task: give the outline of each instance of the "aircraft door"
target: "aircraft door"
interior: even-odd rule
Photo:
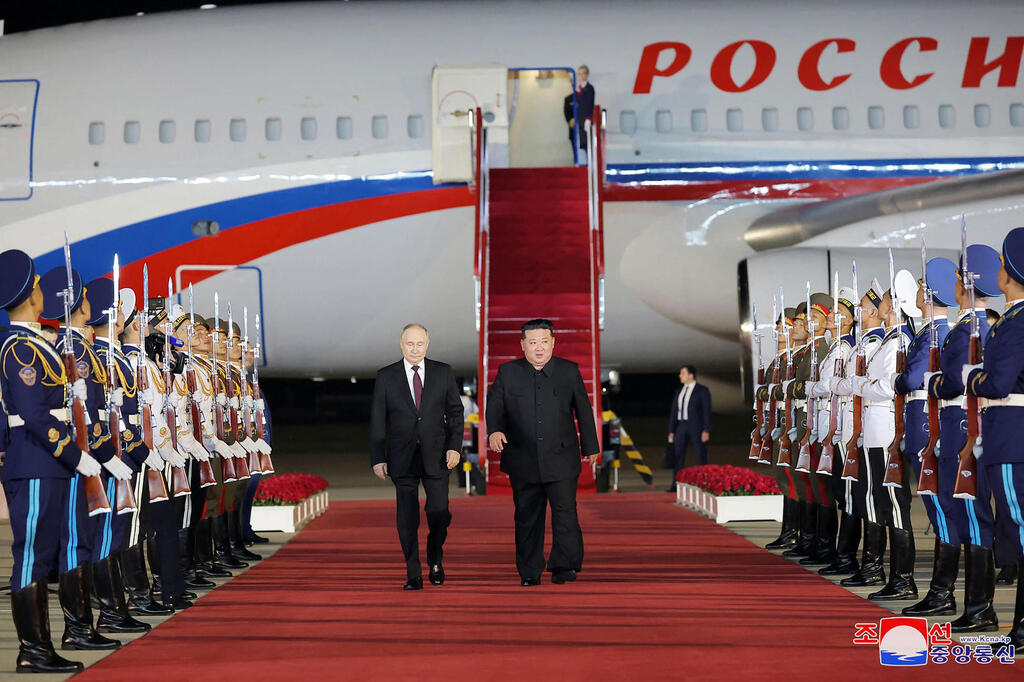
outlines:
[[[32,194],[32,159],[35,113],[39,82],[33,79],[21,80],[0,80],[0,200],[28,200]]]
[[[450,182],[468,182],[472,180],[470,113],[478,107],[482,110],[488,141],[488,159],[490,168],[508,166],[508,135],[507,90],[508,70],[505,65],[496,64],[435,65],[432,76],[432,156],[433,178],[435,184]]]

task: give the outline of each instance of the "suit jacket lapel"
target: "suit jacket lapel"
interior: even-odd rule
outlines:
[[[407,373],[406,372],[404,361],[400,361],[397,365],[396,378],[400,392],[404,395],[406,404],[413,412],[417,412],[414,400],[412,395]]]

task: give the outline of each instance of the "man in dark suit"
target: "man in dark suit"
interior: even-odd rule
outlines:
[[[588,82],[589,74],[589,68],[585,64],[579,66],[577,70],[577,81],[576,90],[565,98],[563,108],[564,117],[569,126],[569,139],[572,144],[574,128],[578,134],[578,147],[585,153],[587,148],[587,135],[584,128],[584,121],[592,120],[595,104],[595,91],[593,85]],[[573,125],[577,122],[574,117],[579,114],[578,129]],[[586,162],[585,155],[580,161]]]
[[[578,367],[575,363],[553,356],[554,341],[553,326],[549,320],[535,319],[522,325],[521,346],[526,358],[502,364],[487,395],[486,416],[490,447],[501,454],[501,470],[509,475],[514,497],[515,517],[516,562],[523,586],[538,585],[545,566],[543,553],[546,507],[551,504],[552,546],[547,568],[556,584],[574,581],[583,559],[583,542],[576,509],[577,480],[581,470],[581,448],[592,465],[601,454],[592,408]]]
[[[449,365],[425,358],[430,339],[426,327],[413,323],[403,329],[400,343],[403,359],[377,371],[371,414],[371,460],[374,472],[380,479],[390,476],[396,488],[397,528],[407,568],[406,590],[423,589],[418,546],[419,511],[418,506],[418,489],[422,482],[426,495],[425,511],[428,525],[427,552],[430,582],[437,586],[444,583],[443,547],[451,517],[448,507],[449,471],[460,463],[463,426],[463,408],[453,372]]]
[[[670,411],[668,442],[674,444],[674,470],[673,481],[667,492],[676,492],[676,475],[684,467],[687,448],[692,441],[700,465],[707,464],[706,444],[710,437],[711,397],[707,387],[696,382],[697,374],[695,367],[691,365],[684,365],[679,372],[680,387],[675,393]]]

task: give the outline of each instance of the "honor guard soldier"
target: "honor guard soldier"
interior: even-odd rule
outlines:
[[[962,267],[956,274],[955,294],[960,312],[942,347],[940,356],[941,372],[927,377],[929,393],[941,400],[939,469],[940,503],[947,496],[942,494],[944,488],[951,491],[955,487],[959,462],[958,456],[965,444],[967,432],[962,367],[968,360],[969,343],[972,332],[972,318],[976,319],[981,343],[984,348],[989,329],[986,312],[988,298],[1001,295],[998,285],[998,272],[1001,266],[998,252],[988,246],[977,244],[966,247],[967,277],[973,277],[973,301],[970,289],[964,285]],[[976,499],[955,499],[949,511],[950,535],[963,546],[966,576],[964,613],[950,624],[953,632],[977,632],[998,630],[998,619],[993,604],[995,584],[995,568],[992,548],[994,527],[994,517],[991,504],[991,488],[984,476],[984,469],[979,469]]]
[[[862,433],[858,435],[855,427],[849,438],[857,440],[857,469],[851,490],[854,515],[863,521],[863,547],[860,565],[857,572],[841,581],[842,585],[859,587],[886,583],[882,564],[886,543],[886,531],[883,519],[877,515],[871,476],[873,472],[868,463],[867,450],[872,449],[882,450],[892,439],[891,413],[883,406],[868,407],[865,400],[861,412]],[[881,346],[885,333],[885,316],[889,311],[884,301],[884,294],[877,280],[872,280],[871,285],[860,300],[862,332],[856,352],[858,360],[849,364],[847,378],[833,378],[831,387],[834,392],[852,399],[856,396],[863,397],[857,392],[867,376],[856,374],[855,365],[862,355],[866,367]],[[853,466],[850,461],[844,463]]]
[[[1024,228],[1015,228],[1005,237],[1002,248],[1002,262],[996,281],[1006,300],[1006,311],[990,332],[984,355],[983,367],[965,365],[960,372],[968,394],[983,399],[982,427],[984,452],[979,463],[985,471],[984,476],[994,494],[996,507],[1000,518],[1013,520],[1019,544],[1016,549],[1019,562],[1013,624],[1009,632],[1010,642],[1019,651],[1024,645],[1024,514],[1024,450],[1020,445],[1024,435],[1024,421],[1021,417],[1024,406],[1024,317],[1021,313],[1024,308]]]
[[[796,321],[796,308],[786,307],[776,321],[778,352],[775,375],[768,385],[765,403],[770,411],[774,405],[774,413],[768,426],[775,425],[765,442],[770,444],[772,449],[762,448],[761,459],[772,466],[771,475],[775,477],[780,489],[784,491],[783,504],[783,517],[780,535],[764,547],[771,550],[788,550],[797,546],[802,525],[802,507],[797,498],[796,487],[789,467],[773,466],[778,460],[780,445],[780,438],[784,430],[791,428],[786,424],[785,397],[781,388],[782,382],[786,380],[787,368],[791,362],[792,352],[791,331]]]
[[[818,454],[816,428],[817,408],[809,415],[807,384],[817,371],[828,352],[828,344],[825,339],[825,331],[833,302],[826,293],[815,293],[806,301],[797,307],[797,319],[803,318],[806,344],[797,355],[795,379],[786,383],[786,396],[792,398],[797,416],[791,459],[793,467],[799,474],[803,489],[802,502],[804,506],[802,542],[783,556],[801,557],[801,565],[828,564],[831,552],[825,548],[834,541],[836,517],[830,516],[824,504],[824,495],[819,486],[819,480],[815,472],[818,464]],[[808,458],[802,463],[799,454],[804,437],[808,438]],[[812,364],[816,370],[812,375]]]
[[[894,390],[907,396],[905,423],[906,452],[916,454],[910,458],[920,481],[922,468],[921,455],[932,435],[929,430],[929,405],[925,379],[929,370],[930,354],[942,346],[949,332],[947,309],[956,303],[956,265],[944,257],[927,260],[925,276],[918,294],[917,305],[925,314],[925,323],[908,348],[906,370],[897,377]],[[920,494],[930,522],[936,534],[933,558],[933,570],[928,592],[920,602],[902,610],[904,616],[937,616],[957,613],[954,586],[958,574],[961,553],[959,535],[950,520],[953,505],[961,503],[953,498],[953,481],[956,471],[956,460],[954,454],[945,460],[939,458],[940,478],[948,483],[937,488],[937,494]],[[953,467],[944,477],[940,474],[943,466]]]
[[[83,380],[70,385],[62,359],[40,332],[37,321],[45,305],[32,259],[19,249],[0,252],[0,306],[10,317],[10,328],[0,347],[0,391],[9,431],[2,476],[13,534],[11,592],[12,613],[20,644],[16,663],[18,672],[74,673],[83,669],[83,664],[64,659],[54,651],[49,628],[47,576],[56,565],[60,568],[62,604],[68,609],[72,594],[82,600],[71,608],[90,611],[84,571],[74,575],[79,589],[69,594],[64,590],[69,562],[73,565],[78,558],[67,555],[70,531],[67,520],[69,480],[78,473],[95,477],[101,466],[89,453],[83,453],[76,445],[70,425],[67,396],[70,391],[82,399],[87,391]]]
[[[828,560],[818,573],[822,575],[850,575],[858,570],[857,552],[861,537],[861,521],[853,516],[851,482],[842,478],[843,459],[852,428],[848,406],[849,399],[833,394],[830,389],[833,378],[842,378],[851,365],[855,340],[853,334],[856,292],[847,286],[839,289],[834,301],[832,314],[828,316],[827,330],[833,335],[826,356],[820,367],[818,381],[808,384],[807,393],[817,401],[819,452],[823,453],[830,447],[831,459],[827,473],[819,469],[816,473],[823,484],[825,524],[819,524],[819,532],[824,528],[828,534],[822,548],[830,554],[818,558]],[[842,508],[842,515],[838,516],[838,508]]]
[[[242,370],[244,362],[244,351],[240,325],[233,321],[231,328],[230,356],[225,366],[226,374],[233,383],[239,423],[237,429],[235,451],[243,454],[242,459],[253,464],[258,470],[258,459],[250,456],[256,452],[246,434],[249,427],[252,402]],[[241,508],[252,477],[259,475],[259,471],[247,466],[249,476],[237,482],[229,495],[225,490],[224,512],[232,556],[244,561],[260,561],[262,556],[248,549],[243,538],[241,526]]]
[[[108,424],[118,424],[121,452],[115,452],[109,463],[115,470],[117,462],[128,468],[127,479],[135,498],[135,511],[127,513],[111,513],[93,521],[93,575],[95,591],[101,607],[96,627],[102,631],[125,633],[149,632],[151,626],[131,617],[125,597],[125,586],[119,558],[126,542],[132,518],[137,512],[139,496],[134,493],[139,474],[150,453],[143,443],[140,429],[126,418],[124,410],[127,400],[135,407],[136,394],[134,372],[121,352],[118,338],[123,326],[120,310],[115,308],[114,282],[107,278],[98,278],[86,284],[92,314],[85,323],[92,329],[92,345],[100,364],[114,380],[107,385],[115,393],[107,402],[110,409],[117,411],[116,415],[101,411],[100,416]],[[125,480],[124,472],[110,476],[107,486],[108,499],[115,500],[117,479]],[[113,444],[119,441],[112,438],[109,442]]]
[[[127,466],[115,459],[109,431],[100,411],[105,408],[105,371],[91,344],[84,336],[86,322],[92,317],[91,306],[81,277],[75,269],[69,275],[66,268],[55,268],[44,275],[39,283],[45,300],[41,319],[60,321],[57,351],[72,356],[78,378],[83,379],[85,386],[84,399],[90,452],[106,471],[105,476],[113,475],[129,478],[131,472]],[[120,642],[102,636],[93,628],[90,593],[93,589],[91,563],[98,560],[97,551],[93,544],[95,523],[105,521],[113,512],[101,514],[95,520],[88,515],[83,472],[79,472],[71,481],[66,516],[69,528],[66,562],[60,565],[61,602],[65,619],[65,631],[62,637],[62,648],[69,650],[113,649],[120,646]],[[71,285],[70,319],[65,319],[65,297],[70,276]]]

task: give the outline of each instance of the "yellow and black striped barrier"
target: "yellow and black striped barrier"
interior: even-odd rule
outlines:
[[[634,469],[641,477],[647,486],[653,486],[653,474],[651,469],[646,463],[643,456],[637,448],[620,421],[620,435],[621,451],[630,461]],[[604,411],[602,416],[605,422],[609,422],[617,418],[613,411]],[[613,466],[618,466],[618,460],[614,460]]]

